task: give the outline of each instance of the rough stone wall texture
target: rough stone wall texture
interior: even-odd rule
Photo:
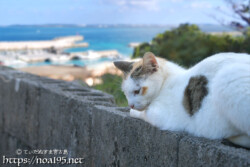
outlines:
[[[78,85],[78,84],[44,78],[28,74],[4,67],[0,67],[0,147],[1,163],[3,155],[17,157],[15,153],[17,148],[24,149],[67,149],[69,152],[68,157],[85,157],[85,162],[84,166],[95,166],[93,167],[112,166],[128,167],[163,166],[183,167],[192,166],[224,166],[228,167],[241,166],[250,166],[250,151],[245,149],[224,145],[218,140],[211,140],[195,137],[179,132],[162,131],[154,127],[143,121],[130,117],[127,108],[116,107],[112,96],[99,91]],[[2,79],[3,77],[9,81],[7,82]]]

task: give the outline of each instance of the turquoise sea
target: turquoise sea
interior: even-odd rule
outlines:
[[[133,52],[132,48],[128,47],[128,44],[132,42],[150,42],[154,36],[165,31],[170,29],[170,26],[161,26],[139,27],[100,27],[96,26],[90,27],[76,27],[54,26],[48,27],[50,26],[9,26],[5,27],[0,27],[0,41],[18,41],[41,40],[49,40],[54,38],[63,36],[80,35],[84,36],[84,42],[89,42],[89,47],[85,48],[73,48],[65,50],[67,52],[75,52],[91,50],[106,50],[115,49],[119,51],[123,56],[127,57],[131,56]],[[101,60],[85,61],[82,60],[66,62],[66,64],[73,64],[83,66],[87,64],[94,64],[100,62],[107,61],[111,61],[108,59],[99,59]],[[201,27],[205,31],[210,31],[214,28],[207,28],[205,25],[205,29]],[[31,64],[34,65],[43,65],[47,63],[39,63],[37,64]]]
[[[89,43],[89,48],[76,48],[66,50],[69,52],[79,51],[94,50],[105,50],[114,49],[118,50],[121,54],[128,55],[132,55],[132,49],[127,46],[131,42],[139,42],[150,41],[156,34],[161,33],[170,28],[165,27],[139,27],[133,28],[129,27],[129,28],[125,27],[119,28],[113,27],[109,28],[87,27],[41,27],[33,26],[35,27],[21,26],[12,26],[8,27],[0,27],[0,41],[14,41],[43,40],[47,40],[52,39],[57,37],[75,35],[84,35],[84,41]]]

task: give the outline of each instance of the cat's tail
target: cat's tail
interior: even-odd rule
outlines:
[[[214,103],[223,116],[225,117],[240,134],[250,136],[250,64],[246,63],[236,63],[221,69],[212,81],[214,81],[211,87],[214,99]]]
[[[242,135],[244,136],[235,136],[228,138],[229,141],[235,144],[246,147],[246,148],[250,148],[250,136]]]

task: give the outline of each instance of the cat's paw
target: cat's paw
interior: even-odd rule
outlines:
[[[133,109],[130,109],[130,116],[135,118],[139,118],[142,119],[143,118],[142,115],[144,113]]]

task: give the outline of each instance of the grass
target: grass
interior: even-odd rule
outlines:
[[[110,94],[114,96],[117,106],[123,107],[128,106],[128,104],[126,98],[124,94],[121,90],[122,77],[115,75],[110,74],[106,74],[102,76],[103,83],[93,86],[93,88],[103,91]]]

